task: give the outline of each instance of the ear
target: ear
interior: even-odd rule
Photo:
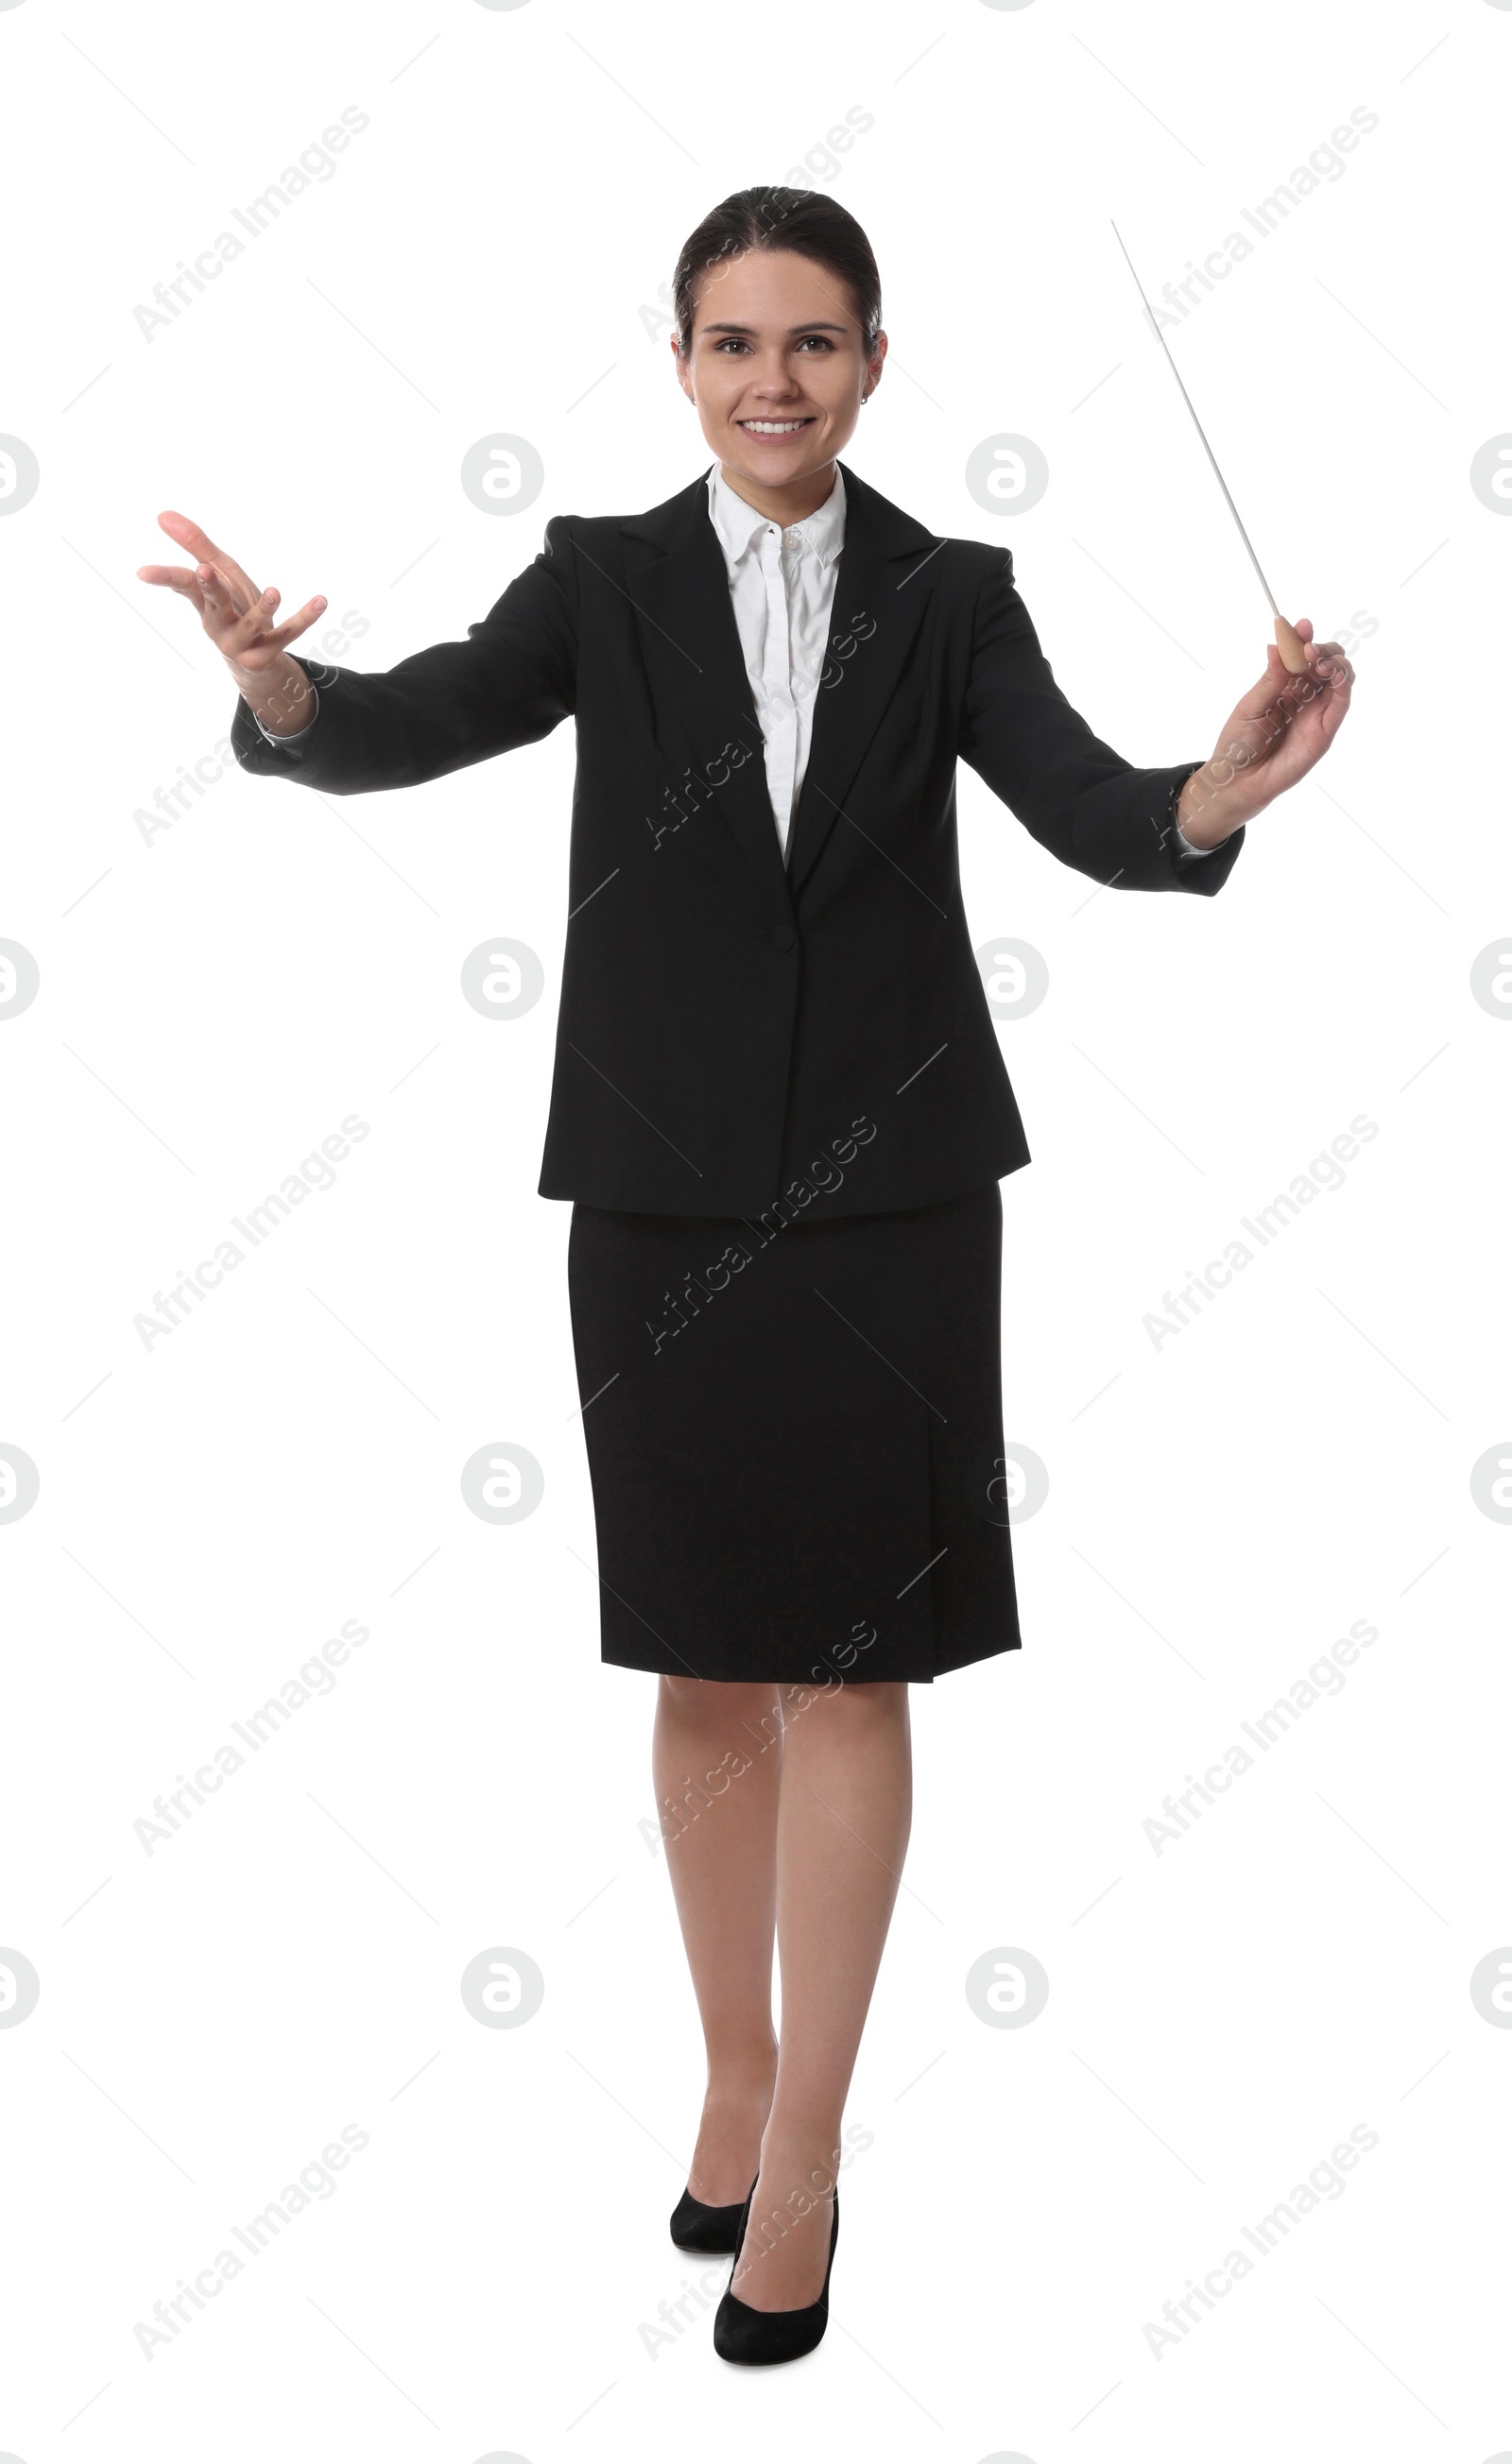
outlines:
[[[690,363],[682,358],[678,346],[678,337],[675,330],[668,338],[678,382],[691,403],[697,401],[692,389],[691,369]]]

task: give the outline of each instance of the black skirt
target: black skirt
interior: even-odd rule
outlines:
[[[922,1209],[823,1220],[682,1218],[573,1207],[568,1256],[569,1300],[597,1530],[603,1661],[636,1669],[730,1682],[920,1682],[1020,1645],[1007,1509],[1000,1370],[1001,1198],[997,1184]]]

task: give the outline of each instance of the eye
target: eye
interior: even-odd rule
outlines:
[[[728,336],[718,339],[714,346],[716,353],[732,353],[736,351],[743,350],[746,347],[744,338],[737,336]]]
[[[812,344],[821,351],[831,352],[835,348],[833,340],[828,336],[816,334],[801,338],[798,347],[803,350]]]

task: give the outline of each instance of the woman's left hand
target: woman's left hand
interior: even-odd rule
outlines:
[[[1315,644],[1311,620],[1302,617],[1295,628],[1307,652],[1307,671],[1299,676],[1288,673],[1274,644],[1268,649],[1266,672],[1235,704],[1208,763],[1185,783],[1175,816],[1185,835],[1200,846],[1213,847],[1307,774],[1327,750],[1348,709],[1354,671],[1338,643]]]

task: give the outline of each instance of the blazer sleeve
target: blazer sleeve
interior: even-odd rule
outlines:
[[[1236,860],[1245,835],[1242,825],[1221,847],[1197,859],[1182,858],[1174,825],[1175,805],[1185,780],[1203,764],[1199,759],[1153,769],[1135,767],[1099,738],[1062,693],[1043,654],[1032,620],[1013,583],[1012,556],[1006,550],[984,578],[975,612],[970,667],[963,712],[959,752],[1044,847],[1067,865],[1108,885],[1140,890],[1181,890],[1211,895],[1222,886]]]
[[[245,700],[238,696],[230,739],[238,763],[253,774],[284,777],[328,793],[352,794],[418,784],[547,736],[576,706],[577,633],[576,559],[564,517],[548,521],[544,550],[508,586],[483,621],[468,626],[467,639],[434,644],[384,671],[366,672],[298,658],[318,693],[317,715],[295,741],[274,744],[263,735]]]

